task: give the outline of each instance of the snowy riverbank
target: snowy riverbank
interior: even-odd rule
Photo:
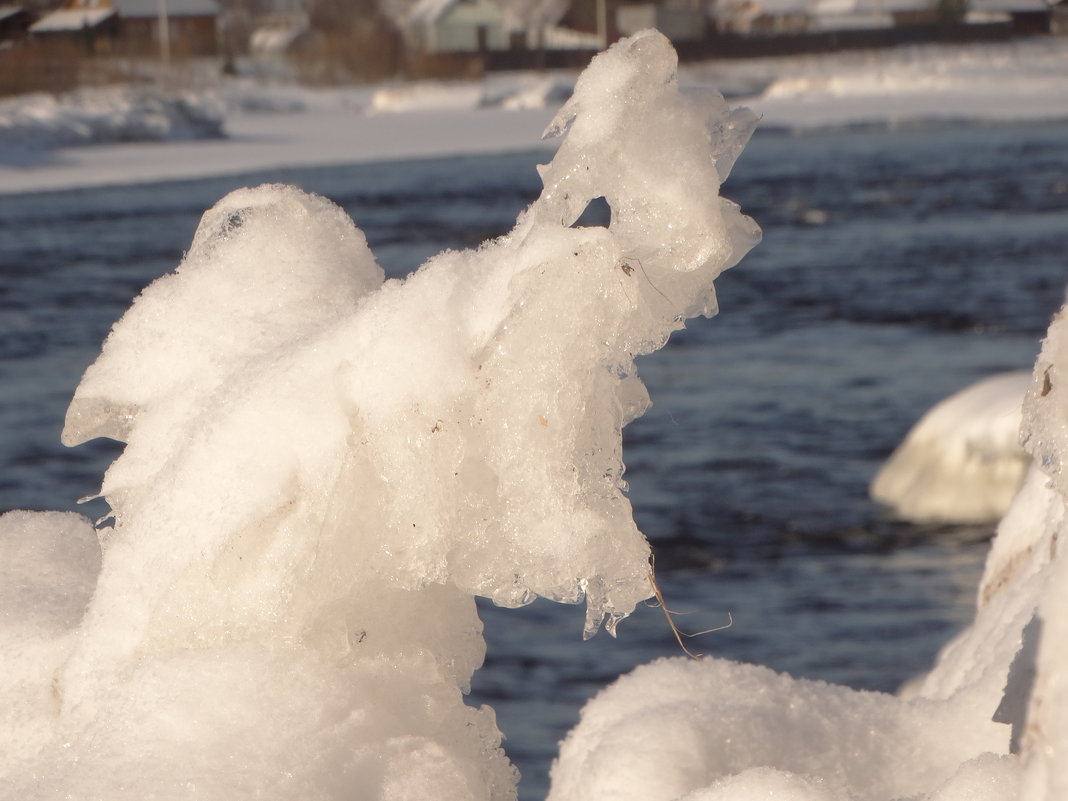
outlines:
[[[323,165],[556,147],[539,136],[573,86],[575,74],[496,73],[479,82],[396,84],[323,90],[225,80],[185,104],[204,109],[218,108],[226,138],[190,139],[189,125],[162,126],[158,107],[114,102],[115,92],[81,93],[68,102],[36,101],[32,116],[13,99],[0,104],[0,192],[6,193],[240,173],[265,168]],[[914,46],[885,50],[767,59],[710,62],[683,66],[679,81],[684,88],[720,90],[761,117],[761,128],[805,128],[927,125],[964,119],[996,122],[1068,118],[1068,40],[1048,38],[989,45]],[[86,124],[96,97],[96,124]],[[42,140],[31,132],[50,131]]]

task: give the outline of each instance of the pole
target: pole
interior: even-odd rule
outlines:
[[[164,73],[169,72],[170,58],[170,50],[169,19],[167,5],[167,0],[159,0],[158,5],[158,35],[160,47],[160,57],[162,66]]]

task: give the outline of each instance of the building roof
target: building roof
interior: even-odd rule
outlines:
[[[968,10],[973,12],[1000,13],[1048,12],[1055,3],[1048,3],[1043,0],[971,0],[968,4]]]
[[[532,28],[543,28],[561,25],[561,21],[571,8],[571,0],[497,0],[502,10],[508,28],[514,30],[520,30]]]
[[[26,10],[18,6],[14,6],[0,5],[0,21],[19,14],[28,13]]]
[[[411,10],[407,18],[408,24],[432,24],[441,18],[458,0],[419,0]]]
[[[116,9],[108,7],[96,7],[92,8],[83,8],[61,9],[48,14],[29,27],[30,33],[52,33],[77,31],[97,26],[116,15]]]
[[[818,17],[826,16],[839,18],[854,15],[864,17],[879,17],[896,12],[909,12],[933,9],[933,0],[754,0],[765,13],[774,14],[800,13]],[[987,2],[1017,2],[1041,4],[1044,0],[985,0]],[[969,0],[969,7],[974,8],[977,2],[985,2],[981,0]]]
[[[494,0],[419,0],[409,13],[406,20],[408,25],[431,25],[438,22],[454,8],[461,4],[476,9],[479,15],[491,19],[503,19],[504,14],[499,3]]]
[[[165,0],[167,16],[172,17],[216,17],[219,13],[219,8],[215,0]],[[124,18],[131,19],[157,18],[160,14],[160,0],[111,0]]]

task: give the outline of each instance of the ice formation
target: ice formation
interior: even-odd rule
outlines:
[[[940,402],[920,419],[873,480],[870,493],[874,499],[886,505],[900,518],[917,522],[973,522],[996,521],[1004,515],[1023,481],[1030,459],[1018,442],[1022,400],[1031,379],[1029,371],[1014,371],[989,377]]]
[[[588,704],[554,764],[550,801],[642,800],[735,801],[772,797],[781,801],[1057,801],[1068,797],[1068,681],[1068,628],[1063,611],[1068,603],[1068,565],[1063,552],[1068,477],[1062,464],[1068,451],[1068,320],[1063,310],[1051,325],[1025,396],[1021,432],[1033,465],[998,529],[979,590],[975,622],[944,648],[931,672],[894,697],[775,674],[765,668],[711,659],[696,662],[670,658],[642,667],[605,690]]]
[[[0,730],[0,783],[8,799],[101,798],[497,799],[515,797],[514,772],[503,754],[492,710],[464,706],[461,693],[485,653],[474,595],[517,606],[539,596],[587,604],[585,634],[614,625],[650,593],[648,548],[622,491],[621,427],[649,405],[632,358],[657,348],[690,316],[716,311],[712,280],[757,241],[760,231],[717,191],[754,125],[753,114],[728,110],[720,97],[685,98],[677,91],[675,54],[663,36],[649,30],[595,57],[550,130],[568,134],[553,162],[541,169],[545,189],[508,234],[471,252],[444,252],[404,281],[386,281],[353,221],[328,201],[282,185],[239,190],[207,212],[180,267],[146,288],[110,334],[70,405],[62,439],[70,445],[101,435],[128,443],[102,481],[114,524],[95,532],[79,518],[12,513],[2,518],[0,564],[5,565],[0,647],[13,671],[0,683],[0,703],[14,712]],[[572,226],[589,201],[604,196],[613,210],[608,228]]]

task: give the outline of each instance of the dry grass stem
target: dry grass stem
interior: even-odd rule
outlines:
[[[686,645],[683,638],[692,638],[724,630],[733,626],[733,615],[728,611],[728,620],[726,624],[697,632],[689,633],[681,630],[674,620],[674,615],[690,614],[672,611],[667,605],[662,592],[655,578],[653,559],[650,560],[649,580],[658,605],[663,611],[666,619],[680,647],[686,655],[693,659],[700,659],[703,654],[693,652]]]

